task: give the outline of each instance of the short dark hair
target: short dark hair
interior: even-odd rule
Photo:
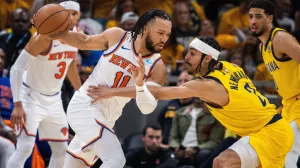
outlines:
[[[207,36],[198,36],[197,38],[213,48],[220,52],[221,52],[221,48],[219,44],[214,38]],[[212,59],[209,64],[208,66],[208,70],[211,71],[212,71],[215,66],[216,64],[217,66],[218,61],[214,59]],[[204,58],[207,54],[203,54],[205,53],[201,54],[203,55],[196,70],[197,70],[198,73],[198,68],[202,67],[201,66],[201,64]]]
[[[140,17],[135,25],[132,29],[132,33],[131,35],[134,40],[136,40],[138,34],[143,33],[145,25],[151,21],[152,20],[156,18],[160,18],[166,20],[171,20],[170,16],[164,11],[157,9],[149,9]]]
[[[148,128],[151,128],[155,130],[162,130],[162,129],[159,123],[155,122],[153,123],[149,123],[144,126],[146,127],[144,127],[142,132],[143,136],[145,136]]]
[[[252,8],[256,8],[263,9],[266,14],[269,15],[274,15],[274,3],[269,0],[251,0],[253,1],[249,4],[248,9],[250,10]]]

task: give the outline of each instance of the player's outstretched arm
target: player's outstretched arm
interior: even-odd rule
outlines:
[[[81,50],[103,50],[107,49],[111,46],[118,42],[124,34],[125,32],[123,29],[119,28],[111,28],[106,30],[100,34],[94,35],[87,35],[82,33],[70,31],[66,34],[60,38],[60,40],[69,45],[77,48]]]
[[[209,79],[196,79],[198,80],[193,80],[186,83],[180,86],[172,87],[165,87],[149,88],[149,89],[156,99],[166,100],[173,99],[179,99],[183,98],[196,97],[200,98],[205,101],[210,102],[212,102],[222,106],[228,104],[229,100],[228,93],[226,89],[220,84],[213,80]]]
[[[22,121],[26,122],[26,116],[22,106],[21,99],[20,100],[21,93],[21,89],[23,81],[23,74],[25,70],[29,67],[31,63],[40,53],[47,52],[50,48],[49,49],[51,42],[49,39],[39,36],[33,35],[30,40],[25,47],[18,57],[16,61],[13,65],[10,71],[10,81],[14,104],[14,109],[12,113],[11,118],[12,125],[16,126],[18,130],[21,126]]]
[[[93,102],[95,102],[100,99],[109,98],[113,96],[119,96],[123,97],[136,98],[137,105],[143,114],[148,114],[154,111],[157,105],[157,101],[153,95],[152,95],[148,89],[148,87],[160,87],[164,84],[166,80],[166,76],[167,72],[164,64],[160,59],[156,64],[151,74],[151,78],[150,76],[144,84],[145,66],[141,55],[140,54],[137,61],[138,65],[137,68],[130,64],[131,71],[136,83],[136,87],[114,88],[110,88],[98,86],[89,86],[88,93],[89,96],[94,99]]]
[[[280,31],[278,32],[277,32],[272,41],[274,47],[276,51],[281,53],[284,54],[285,54],[294,60],[299,64],[300,64],[300,46],[298,42],[293,36],[286,32]]]

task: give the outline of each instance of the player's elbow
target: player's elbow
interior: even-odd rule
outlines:
[[[76,47],[77,48],[81,50],[89,50],[89,49],[88,46],[89,48],[88,44],[90,44],[90,40],[91,42],[90,37],[91,36],[83,34],[82,37],[81,37],[79,42]]]

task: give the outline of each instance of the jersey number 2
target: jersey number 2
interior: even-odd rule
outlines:
[[[118,86],[119,85],[119,87],[119,88],[126,87],[127,84],[131,78],[131,77],[126,75],[126,76],[123,77],[123,75],[124,73],[120,71],[116,73],[113,86],[111,87],[113,88],[117,88]],[[120,85],[118,84],[120,83],[120,81],[122,78],[122,81]]]
[[[56,73],[55,76],[56,79],[61,79],[64,75],[66,67],[66,62],[62,61],[64,62],[59,62],[57,65],[58,68],[59,66],[59,73]]]
[[[250,93],[252,93],[256,95],[262,104],[263,107],[267,106],[266,105],[266,100],[261,98],[256,92],[257,92],[255,88],[251,88],[249,84],[250,83],[246,83],[244,87],[245,89],[246,90]]]

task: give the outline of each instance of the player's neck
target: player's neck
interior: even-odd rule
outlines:
[[[271,32],[273,28],[273,26],[269,26],[265,32],[262,34],[264,35],[262,35],[259,37],[258,38],[264,43],[262,44],[266,44],[270,36]]]
[[[133,44],[136,50],[136,51],[138,54],[147,55],[151,53],[146,47],[145,40],[141,38],[140,34],[134,42],[134,44]]]

